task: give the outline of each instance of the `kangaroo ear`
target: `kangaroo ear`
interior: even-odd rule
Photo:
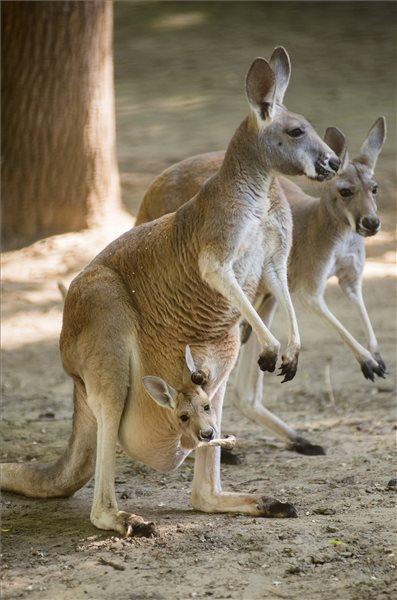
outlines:
[[[153,376],[145,376],[143,379],[143,384],[146,390],[151,397],[155,402],[161,406],[172,410],[176,408],[176,399],[178,394],[176,390],[171,386],[167,384],[164,380],[159,377]]]
[[[346,168],[349,161],[348,153],[347,148],[347,143],[346,139],[344,135],[338,128],[334,127],[328,127],[325,133],[324,138],[325,143],[332,149],[341,161],[341,165],[340,170],[342,171]]]
[[[364,163],[366,165],[373,171],[375,167],[379,154],[386,138],[386,122],[385,117],[379,117],[372,126],[363,144],[360,149],[359,157],[357,158],[358,162]]]
[[[192,356],[191,350],[189,345],[186,345],[185,350],[185,357],[186,365],[190,374],[191,374],[197,370],[196,366],[195,365],[194,360]]]
[[[252,64],[246,76],[246,94],[251,107],[254,111],[259,119],[266,121],[272,118],[274,110],[276,82],[275,75],[268,62],[262,58],[256,58]]]
[[[289,56],[284,47],[276,47],[273,52],[270,59],[270,65],[275,75],[276,83],[276,90],[275,94],[277,103],[282,104],[289,83],[291,72],[291,64]]]

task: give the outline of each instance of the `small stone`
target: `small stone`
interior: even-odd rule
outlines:
[[[330,533],[334,533],[338,532],[338,528],[334,527],[335,526],[328,525],[328,527],[327,525],[325,529],[326,531],[326,532]]]
[[[390,479],[387,485],[387,489],[392,490],[396,490],[397,492],[397,478],[394,478]]]
[[[323,515],[332,515],[336,514],[336,510],[330,507],[318,507],[312,510],[314,514]]]

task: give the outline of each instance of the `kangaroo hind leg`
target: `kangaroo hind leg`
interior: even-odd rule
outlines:
[[[94,368],[95,378],[89,375],[85,378],[87,388],[88,402],[97,420],[97,447],[94,496],[91,513],[91,521],[97,528],[107,530],[114,530],[126,536],[132,535],[149,536],[154,532],[154,523],[145,521],[142,517],[119,510],[115,492],[116,448],[121,419],[128,392],[128,356],[124,364],[112,360],[111,353],[107,353],[106,368],[102,361],[99,369]]]

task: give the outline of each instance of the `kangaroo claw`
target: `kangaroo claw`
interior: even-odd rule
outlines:
[[[370,360],[367,360],[360,363],[361,365],[361,370],[365,378],[371,380],[373,383],[375,379],[374,373],[375,374],[382,378],[385,378],[385,370],[378,362],[376,366],[372,364]]]
[[[298,516],[295,508],[292,504],[287,502],[285,503],[279,501],[279,500],[269,497],[263,497],[258,501],[257,507],[260,512],[260,516],[271,518],[295,518]]]
[[[266,351],[261,353],[259,357],[257,362],[261,370],[264,371],[274,372],[276,367],[278,357],[276,352]]]
[[[388,374],[387,368],[380,354],[381,353],[376,352],[375,354],[374,352],[374,357],[380,368],[383,369],[384,374]]]
[[[283,355],[282,359],[282,363],[279,371],[278,376],[285,376],[281,383],[283,383],[291,380],[294,378],[297,371],[298,361],[298,355],[295,355],[293,359],[291,360],[286,359]]]
[[[326,455],[326,451],[322,446],[313,444],[304,438],[300,436],[296,438],[296,440],[289,445],[288,448],[300,454],[309,456],[322,455]]]

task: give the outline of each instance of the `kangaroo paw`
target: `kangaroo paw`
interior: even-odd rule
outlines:
[[[318,455],[325,455],[326,453],[325,449],[322,446],[313,444],[304,438],[300,436],[288,446],[289,449],[303,455],[313,456]]]
[[[264,371],[274,372],[275,370],[278,357],[277,353],[272,351],[266,351],[261,353],[257,362],[261,370]]]
[[[375,354],[374,352],[374,357],[380,368],[383,370],[384,374],[386,374],[388,373],[387,368],[380,354],[381,353],[376,352]]]
[[[282,358],[282,362],[281,366],[279,370],[278,376],[285,376],[281,383],[283,383],[291,380],[294,378],[297,371],[298,361],[298,352],[292,359],[288,359],[283,356]]]
[[[298,516],[295,508],[292,504],[287,502],[285,503],[281,502],[276,499],[269,497],[261,497],[257,505],[257,508],[260,512],[260,516],[271,518],[295,518]]]
[[[373,383],[375,380],[375,374],[382,378],[385,378],[385,369],[379,365],[380,364],[370,360],[365,360],[360,363],[362,372],[365,378],[371,380]]]

